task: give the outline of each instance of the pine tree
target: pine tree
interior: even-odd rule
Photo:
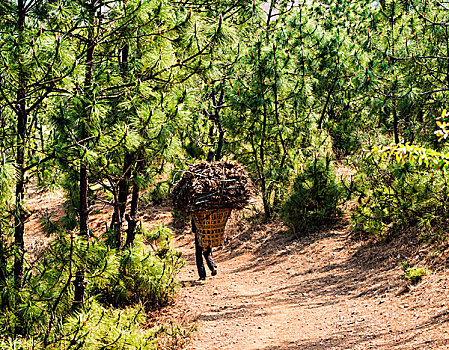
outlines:
[[[233,140],[233,149],[242,161],[250,166],[250,170],[255,174],[256,182],[260,187],[264,205],[265,219],[271,218],[273,211],[273,206],[277,206],[282,193],[282,188],[286,186],[291,175],[293,156],[295,150],[294,145],[301,136],[300,130],[304,125],[300,123],[298,112],[300,108],[298,101],[301,97],[297,96],[299,85],[296,80],[290,78],[289,74],[294,74],[296,59],[288,52],[293,50],[296,44],[292,39],[293,32],[289,26],[291,7],[287,4],[279,4],[272,0],[265,18],[254,18],[251,25],[248,29],[256,33],[254,42],[249,42],[240,60],[236,78],[231,87],[231,104],[235,112],[226,122],[225,126],[232,131]]]
[[[44,20],[51,16],[49,4],[45,1],[40,0],[30,1],[19,0],[17,1],[3,1],[0,5],[0,32],[2,43],[0,50],[0,94],[5,109],[2,113],[2,119],[3,125],[7,131],[7,136],[2,143],[2,163],[6,165],[5,160],[14,158],[16,170],[15,182],[14,233],[13,253],[14,259],[13,274],[16,304],[20,303],[20,292],[23,282],[25,253],[24,246],[25,222],[27,217],[27,213],[24,201],[26,191],[27,173],[29,169],[30,155],[35,153],[34,134],[40,124],[46,100],[54,90],[57,83],[70,73],[73,68],[61,63],[61,38],[54,34],[52,25],[50,21],[44,26]],[[20,334],[24,331],[24,325],[19,323],[22,315],[18,314],[19,325],[15,331]],[[2,271],[7,274],[5,267],[6,261],[2,260]],[[4,249],[6,240],[2,233],[2,245]]]

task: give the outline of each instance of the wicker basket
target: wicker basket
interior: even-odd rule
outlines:
[[[219,209],[200,211],[193,213],[192,214],[197,230],[199,245],[205,248],[212,247],[216,247],[220,246],[223,242],[225,226],[230,214],[231,210],[230,208],[222,208],[224,209]]]

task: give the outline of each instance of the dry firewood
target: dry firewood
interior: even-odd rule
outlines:
[[[247,205],[253,193],[253,186],[243,166],[235,162],[228,161],[218,162],[207,162],[203,161],[192,166],[184,171],[180,179],[174,186],[172,190],[172,199],[175,208],[184,212],[189,213],[202,210],[225,208],[240,209]]]

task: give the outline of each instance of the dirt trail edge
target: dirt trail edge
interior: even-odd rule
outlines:
[[[185,233],[176,237],[176,247],[182,251],[187,263],[180,276],[182,286],[179,291],[175,307],[186,318],[196,322],[198,329],[186,349],[245,349],[414,349],[449,349],[449,285],[447,276],[443,273],[434,272],[416,287],[406,288],[398,261],[401,257],[398,250],[385,255],[381,246],[374,249],[350,239],[346,223],[340,223],[329,229],[306,238],[291,240],[279,223],[266,225],[253,223],[244,228],[233,220],[230,224],[227,243],[213,253],[219,269],[217,276],[211,277],[210,272],[204,283],[197,282],[197,274],[195,266],[193,236]]]

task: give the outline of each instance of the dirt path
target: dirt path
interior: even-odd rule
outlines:
[[[196,321],[199,329],[186,349],[245,349],[437,349],[449,349],[449,280],[444,274],[434,273],[417,286],[407,290],[401,276],[402,272],[396,259],[400,259],[400,252],[394,252],[384,257],[382,251],[368,250],[364,245],[350,240],[347,231],[347,226],[343,224],[305,239],[289,241],[282,226],[253,224],[251,229],[239,227],[231,223],[230,238],[227,244],[215,252],[215,259],[219,267],[218,276],[208,277],[204,283],[197,282],[192,235],[177,236],[176,244],[188,262],[180,277],[183,286],[180,290],[176,306],[183,311],[183,317]]]

